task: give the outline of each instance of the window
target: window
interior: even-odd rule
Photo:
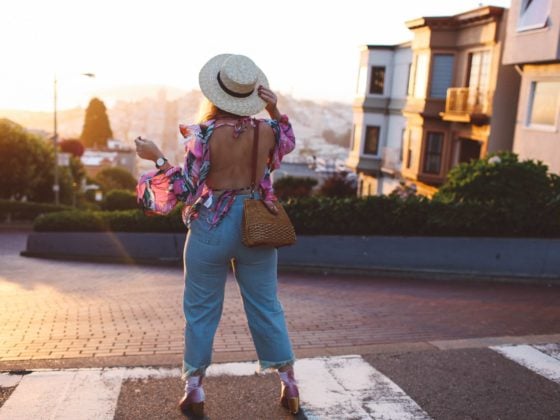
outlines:
[[[378,94],[383,95],[384,91],[385,67],[380,67],[373,66],[371,69],[371,74],[370,87],[369,94]]]
[[[413,157],[413,146],[412,141],[413,143],[412,131],[408,131],[408,138],[406,154],[406,168],[409,169],[412,167]]]
[[[405,141],[406,129],[403,128],[401,134],[401,140],[400,144],[399,157],[398,162],[401,163],[402,163],[403,159],[403,154],[402,152],[404,147]]]
[[[364,147],[363,152],[364,154],[377,155],[379,146],[379,140],[380,126],[367,126],[366,131]]]
[[[477,51],[469,54],[469,66],[468,71],[467,86],[473,88],[477,88],[479,91],[486,92],[489,87],[491,56],[490,51]]]
[[[557,118],[560,99],[560,81],[542,81],[540,82],[532,82],[531,87],[531,95],[530,99],[527,125],[531,125],[550,126],[555,127],[557,124]]]
[[[453,72],[454,56],[451,54],[434,54],[433,59],[431,76],[430,97],[435,98],[446,98],[448,88],[452,86]]]
[[[357,88],[357,94],[360,95],[365,95],[366,91],[367,75],[368,66],[361,66],[359,70]]]
[[[416,56],[416,63],[414,73],[414,79],[413,84],[411,88],[412,92],[412,96],[419,98],[424,98],[426,94],[427,83],[428,77],[428,69],[429,57],[427,53],[423,53]]]
[[[439,174],[441,169],[441,163],[443,144],[443,140],[444,134],[440,132],[428,132],[424,158],[424,168],[422,172],[432,174]]]
[[[350,150],[353,150],[355,145],[355,138],[356,130],[356,126],[354,123],[352,126],[350,142]]]
[[[519,31],[523,31],[542,28],[546,26],[550,10],[551,0],[522,0],[521,4],[520,13],[517,30]]]
[[[412,64],[408,64],[407,82],[406,88],[405,92],[409,95],[411,92],[410,84],[411,78],[411,74]]]

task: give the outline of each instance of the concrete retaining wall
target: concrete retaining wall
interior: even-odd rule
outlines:
[[[451,238],[445,237],[403,237],[317,236],[299,236],[297,245],[279,250],[279,265],[286,267],[296,267],[368,271],[373,270],[385,270],[403,272],[455,273],[460,274],[509,277],[560,278],[560,239]],[[181,264],[185,234],[145,233],[67,233],[33,232],[28,237],[26,250],[21,255],[51,258],[82,259],[97,261],[135,262],[157,264]]]

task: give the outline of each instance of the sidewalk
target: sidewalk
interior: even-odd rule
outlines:
[[[25,258],[18,255],[25,243],[25,233],[2,233],[0,248],[0,366],[28,365],[35,360],[66,360],[140,357],[146,360],[169,360],[176,363],[181,360],[184,321],[182,310],[183,277],[181,269],[55,261]],[[484,337],[518,336],[560,333],[560,287],[522,284],[419,280],[413,279],[327,276],[284,272],[279,279],[279,292],[296,354],[305,357],[317,355],[343,354],[361,346],[386,345]],[[214,345],[217,361],[252,360],[256,358],[237,285],[231,276],[226,285],[226,302]]]

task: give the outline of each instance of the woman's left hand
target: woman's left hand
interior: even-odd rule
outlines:
[[[263,200],[264,203],[268,210],[273,214],[278,214],[278,210],[274,202],[269,200]]]
[[[159,148],[153,141],[139,137],[135,139],[136,151],[137,154],[140,158],[153,161],[155,162],[158,158],[163,157],[163,153],[161,152]]]

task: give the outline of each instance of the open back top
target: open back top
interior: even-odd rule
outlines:
[[[137,198],[147,214],[168,214],[180,200],[185,203],[182,213],[184,223],[188,226],[191,220],[197,217],[201,204],[214,211],[211,226],[216,226],[228,212],[237,194],[250,186],[251,178],[252,141],[257,120],[248,117],[235,120],[211,120],[199,125],[179,126],[185,148],[184,166],[174,166],[166,171],[154,170],[142,175],[137,186]],[[279,167],[283,157],[295,148],[295,139],[292,128],[286,115],[278,121],[269,119],[259,120],[259,147],[257,163],[257,191],[265,201],[275,201],[270,175],[273,170]]]

